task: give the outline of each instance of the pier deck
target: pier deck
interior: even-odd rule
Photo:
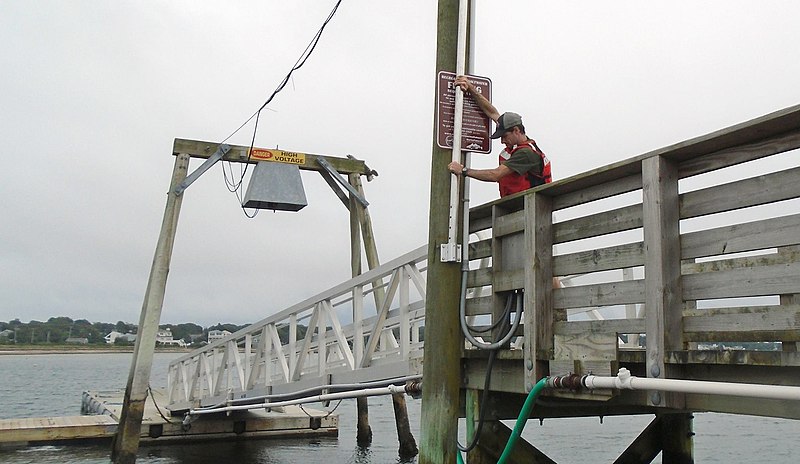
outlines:
[[[298,407],[273,408],[269,413],[263,410],[237,412],[228,417],[224,414],[204,417],[185,426],[182,422],[182,417],[170,417],[170,411],[165,408],[166,398],[162,391],[154,391],[146,403],[141,432],[141,442],[178,442],[214,439],[246,439],[285,436],[329,435],[335,437],[338,433],[338,415],[327,416],[318,410],[305,408],[305,412]],[[82,411],[88,415],[55,417],[0,419],[0,446],[23,446],[27,445],[110,440],[116,434],[122,407],[123,392],[119,391],[104,391],[100,392],[83,392]],[[154,396],[158,405],[153,402]]]

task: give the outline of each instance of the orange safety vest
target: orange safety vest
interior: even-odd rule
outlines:
[[[506,148],[500,153],[499,162],[501,164],[510,158],[517,151],[524,148],[529,148],[541,157],[543,167],[541,174],[529,171],[521,175],[514,172],[500,179],[499,183],[500,195],[502,197],[525,190],[540,185],[552,182],[550,162],[546,155],[539,149],[534,140],[530,139],[528,141],[517,146],[509,153]],[[502,156],[507,153],[507,156]]]

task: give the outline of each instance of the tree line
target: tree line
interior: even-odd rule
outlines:
[[[32,320],[26,323],[16,319],[5,322],[0,321],[0,344],[65,344],[68,338],[79,339],[85,338],[89,344],[105,344],[105,336],[112,331],[137,334],[137,325],[121,321],[115,323],[101,322],[91,322],[85,319],[74,320],[68,317],[61,317],[52,317],[45,321]],[[160,325],[160,329],[170,329],[175,340],[182,339],[188,344],[207,340],[208,330],[226,330],[234,332],[248,326],[225,323],[219,323],[212,326],[206,327],[193,323],[182,323],[180,324],[166,324]]]

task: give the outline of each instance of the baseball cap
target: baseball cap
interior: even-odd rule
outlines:
[[[518,125],[522,125],[522,120],[520,115],[516,113],[510,112],[506,112],[499,117],[497,121],[497,127],[495,131],[491,136],[492,139],[500,138],[503,134],[511,128]]]

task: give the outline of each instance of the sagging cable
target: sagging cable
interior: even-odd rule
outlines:
[[[462,332],[467,340],[478,349],[489,350],[499,349],[511,340],[515,335],[522,318],[522,293],[513,293],[508,296],[506,307],[515,306],[516,315],[510,329],[502,339],[492,343],[488,343],[477,340],[470,332],[466,319],[466,295],[467,275],[465,271],[462,274],[461,297],[459,303],[459,315]]]
[[[333,401],[341,399],[348,399],[364,397],[387,395],[399,393],[406,393],[410,395],[417,395],[421,389],[421,383],[417,382],[413,382],[405,385],[391,385],[383,387],[316,395],[284,401],[274,402],[265,401],[267,402],[239,405],[234,405],[205,409],[190,409],[186,416],[194,416],[206,414],[213,414],[225,412],[240,411],[256,409],[265,409],[317,402]]]
[[[230,399],[214,405],[197,408],[195,410],[217,409],[224,406],[232,404],[237,404],[252,403],[258,401],[266,401],[280,398],[285,399],[293,399],[308,396],[309,393],[321,391],[326,391],[330,393],[359,390],[368,388],[379,387],[384,387],[391,384],[419,382],[423,375],[411,375],[406,376],[367,382],[347,384],[330,384],[320,385],[288,393],[277,393],[266,395],[262,395],[244,398]]]

